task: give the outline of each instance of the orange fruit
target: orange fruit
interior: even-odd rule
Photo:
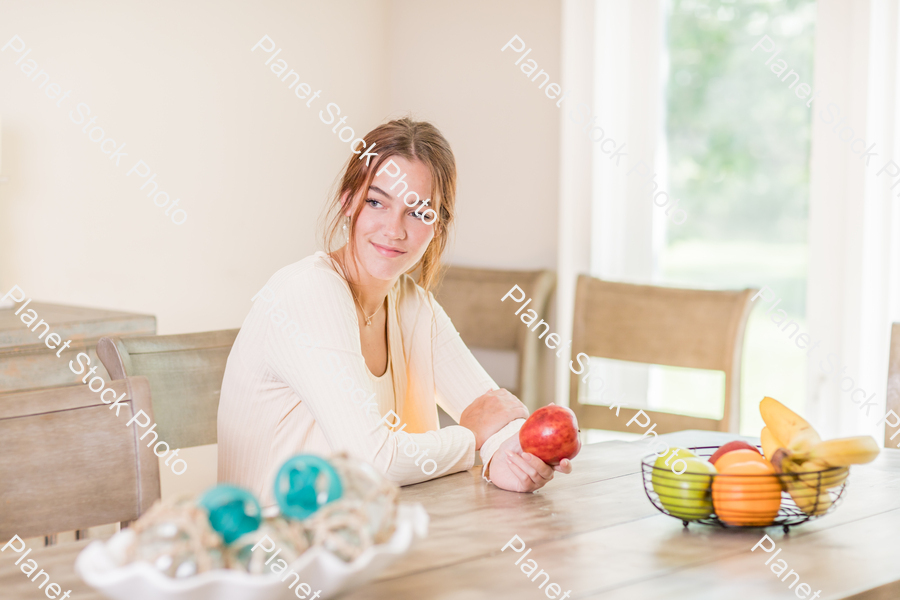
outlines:
[[[745,449],[738,449],[727,453],[718,458],[715,464],[716,470],[720,473],[731,465],[746,462],[750,462],[755,461],[769,463],[766,459],[756,451]]]
[[[772,524],[780,509],[782,488],[771,464],[766,461],[761,462],[755,460],[731,465],[719,470],[719,474],[713,477],[712,496],[715,514],[726,524],[736,526],[767,526]]]

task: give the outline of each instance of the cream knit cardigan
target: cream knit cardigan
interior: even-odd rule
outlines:
[[[476,398],[497,387],[460,338],[447,315],[434,299],[408,276],[402,275],[387,296],[387,328],[395,406],[373,406],[373,388],[362,353],[354,298],[337,265],[322,251],[278,271],[261,290],[242,326],[227,361],[218,410],[218,482],[235,484],[255,492],[265,507],[275,503],[272,488],[277,469],[294,454],[309,453],[325,456],[341,451],[369,463],[401,486],[472,468],[475,457],[475,440],[473,432],[458,425],[439,429],[436,405],[440,405],[457,423],[463,410]],[[485,466],[502,441],[517,432],[524,420],[518,418],[489,439],[480,450]],[[433,475],[424,474],[422,464],[429,458],[438,465]],[[406,425],[401,434],[391,434],[388,423],[399,429]]]

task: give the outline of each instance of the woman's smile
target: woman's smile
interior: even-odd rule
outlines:
[[[405,251],[398,249],[377,244],[373,242],[370,242],[376,249],[380,254],[386,257],[391,258],[397,257],[402,255],[406,253]]]

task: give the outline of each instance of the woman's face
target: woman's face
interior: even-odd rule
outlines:
[[[420,161],[411,162],[400,156],[391,156],[392,160],[400,167],[400,173],[396,178],[389,175],[390,169],[384,170],[374,178],[367,192],[362,196],[363,206],[352,232],[355,246],[357,263],[373,278],[388,281],[394,280],[417,264],[434,236],[435,230],[433,211],[425,212],[432,204],[409,207],[404,202],[404,197],[410,192],[416,192],[422,201],[429,198],[432,187],[431,175],[425,164]],[[406,176],[401,183],[396,183],[405,172]],[[412,203],[416,196],[409,195],[408,202]],[[344,212],[350,217],[351,212],[349,208]],[[421,216],[414,214],[417,209]],[[407,190],[403,183],[409,184]]]

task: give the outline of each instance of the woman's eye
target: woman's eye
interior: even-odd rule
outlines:
[[[381,206],[380,202],[374,199],[368,199],[365,201],[371,205],[371,206],[376,207],[376,208]]]
[[[417,215],[415,211],[411,211],[409,214],[415,218],[419,220],[424,220],[425,216],[423,213],[418,213]]]

